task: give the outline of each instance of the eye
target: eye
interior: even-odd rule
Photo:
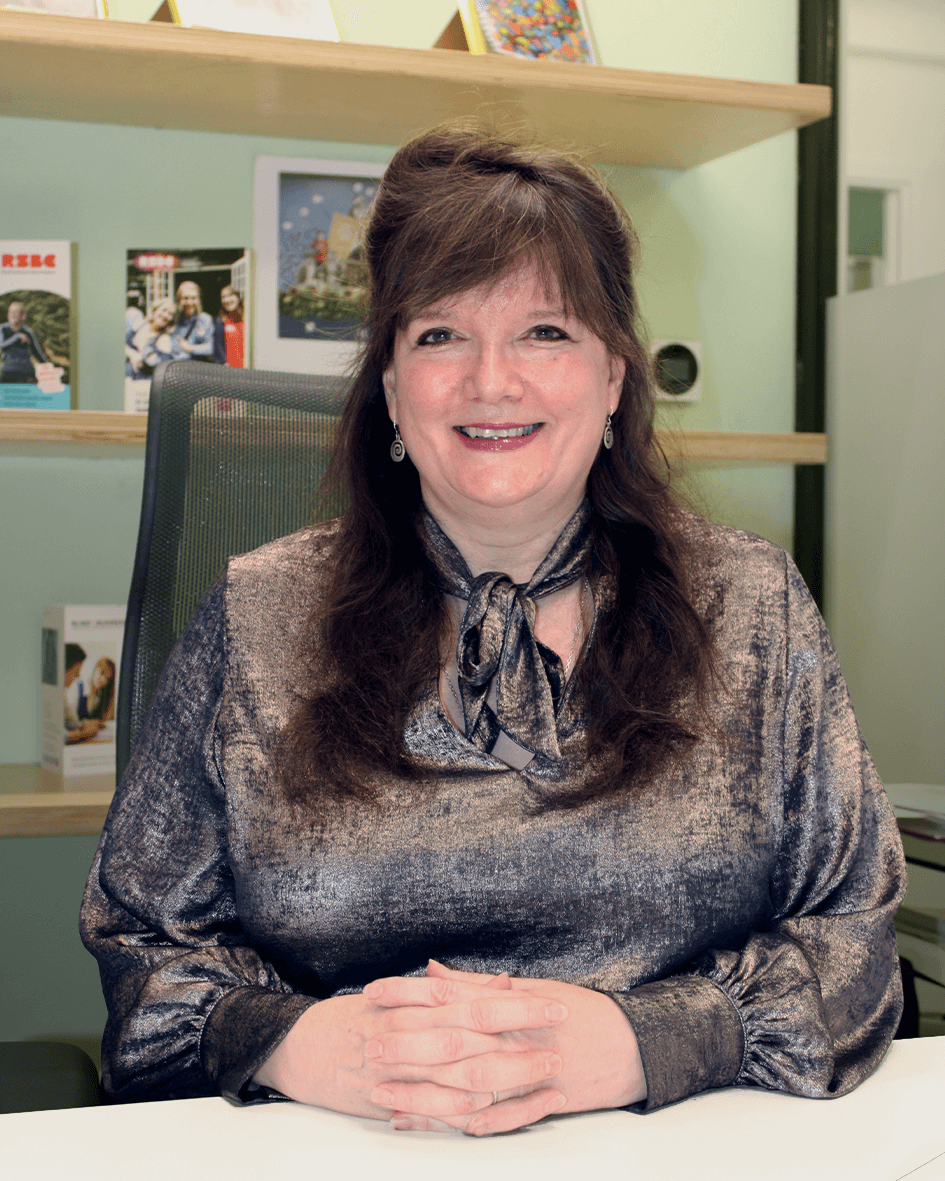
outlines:
[[[442,327],[438,327],[426,330],[418,336],[417,343],[420,346],[441,344],[453,339],[453,333],[449,329]]]
[[[543,341],[561,341],[570,339],[567,333],[562,329],[553,325],[545,324],[541,324],[530,329],[528,335],[535,339]]]

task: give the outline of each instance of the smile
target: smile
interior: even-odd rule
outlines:
[[[501,428],[470,426],[456,426],[456,430],[465,437],[472,439],[498,439],[519,438],[527,436],[535,432],[543,424],[537,423],[531,425]]]

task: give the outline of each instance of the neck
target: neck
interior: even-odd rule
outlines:
[[[579,506],[580,499],[572,505],[560,506],[557,510],[526,519],[499,513],[490,513],[481,519],[467,514],[451,513],[448,506],[427,504],[428,510],[461,554],[473,577],[492,570],[504,573],[515,583],[524,584],[529,581]]]

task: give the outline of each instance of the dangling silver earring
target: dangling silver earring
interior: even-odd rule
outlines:
[[[603,444],[604,448],[609,450],[613,447],[614,439],[614,435],[611,423],[611,414],[608,413],[604,431],[603,434]]]
[[[406,453],[404,444],[401,438],[398,426],[394,422],[394,429],[395,437],[390,447],[390,454],[393,462],[398,463],[404,459]]]

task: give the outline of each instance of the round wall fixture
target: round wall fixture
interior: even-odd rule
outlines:
[[[699,342],[673,340],[659,340],[651,343],[656,375],[658,400],[671,401],[697,401],[701,394],[701,346]]]

